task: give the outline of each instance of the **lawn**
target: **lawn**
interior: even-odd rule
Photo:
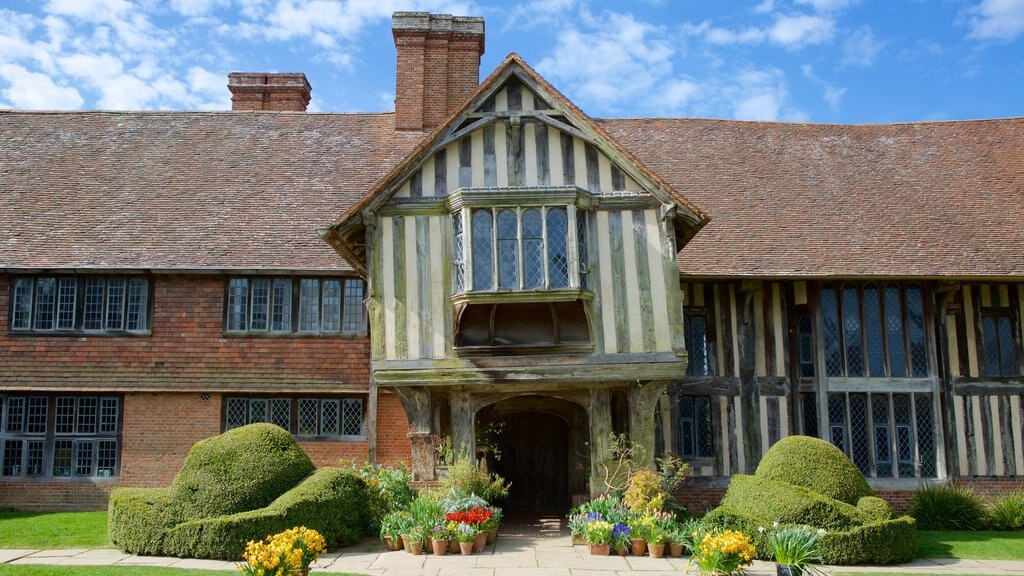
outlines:
[[[224,576],[228,575],[239,576],[237,571],[217,571],[201,569],[180,569],[160,567],[132,566],[64,566],[42,565],[0,565],[0,576],[124,576]]]
[[[1002,560],[1024,560],[1024,532],[923,531],[919,531],[919,544],[918,557],[927,558],[995,559]]]
[[[107,536],[107,511],[88,512],[46,513],[0,510],[0,548],[23,548],[40,549],[113,547]]]

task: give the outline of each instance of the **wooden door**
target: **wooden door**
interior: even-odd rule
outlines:
[[[505,426],[498,442],[501,452],[501,458],[494,466],[495,470],[511,483],[509,498],[500,505],[508,512],[539,512],[564,514],[570,507],[568,484],[568,425],[563,419],[548,414],[536,412],[525,412],[504,416]]]

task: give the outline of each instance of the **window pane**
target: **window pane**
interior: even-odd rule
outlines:
[[[815,373],[814,370],[814,352],[813,327],[811,316],[807,314],[799,316],[798,324],[799,369],[801,377],[813,377]]]
[[[867,418],[867,405],[866,396],[861,394],[849,396],[850,412],[850,437],[851,459],[863,475],[868,475],[870,471],[868,452],[869,448]]]
[[[876,477],[892,477],[893,473],[891,453],[891,442],[889,420],[889,396],[876,394],[872,396],[872,412],[874,439],[874,454],[876,465]]]
[[[364,312],[363,302],[365,295],[365,287],[364,282],[360,279],[345,279],[344,308],[344,314],[342,330],[346,333],[357,333],[365,331],[365,320],[366,316]]]
[[[1001,376],[1013,376],[1017,374],[1015,363],[1013,345],[1012,324],[1010,318],[1001,316],[998,320],[998,330],[1000,347],[1001,371]]]
[[[85,287],[83,328],[86,330],[101,330],[103,327],[105,288],[105,280],[102,278],[87,278],[85,281]]]
[[[57,313],[57,329],[74,329],[75,323],[77,279],[72,277],[61,277],[59,280],[58,290]]]
[[[248,293],[248,280],[243,278],[230,279],[228,291],[227,318],[227,330],[239,331],[247,329]]]
[[[1000,349],[999,336],[997,328],[997,318],[992,316],[982,316],[982,331],[985,375],[990,376],[1000,376],[1001,369],[999,355]]]
[[[75,475],[84,476],[90,476],[94,475],[93,468],[95,461],[95,441],[76,441]]]
[[[567,232],[567,216],[565,208],[549,208],[547,212],[547,244],[549,288],[563,288],[568,286]]]
[[[45,434],[47,425],[47,416],[48,398],[44,397],[32,397],[28,399],[26,432],[30,434]]]
[[[680,434],[680,456],[683,458],[694,458],[696,454],[695,440],[696,436],[694,422],[694,402],[692,397],[682,396],[678,399]]]
[[[911,366],[915,377],[923,377],[928,375],[928,361],[925,340],[925,332],[922,295],[921,289],[916,285],[909,285],[905,292],[907,311],[908,332],[910,347]]]
[[[345,399],[343,402],[343,411],[342,434],[346,436],[363,436],[363,403],[361,399]]]
[[[248,423],[269,422],[269,417],[268,413],[269,405],[268,400],[264,399],[251,399],[249,402],[249,414]]]
[[[518,219],[515,211],[508,209],[504,209],[498,212],[498,251],[499,273],[499,288],[512,289],[518,288],[519,283],[518,230]]]
[[[27,330],[31,328],[31,317],[33,290],[33,278],[18,277],[14,279],[13,310],[11,324],[12,330]]]
[[[326,332],[336,332],[340,331],[341,325],[341,285],[339,280],[323,280],[323,287],[322,310],[322,330]]]
[[[99,433],[116,433],[118,430],[118,398],[100,398],[100,416]]]
[[[25,475],[30,476],[37,476],[43,474],[43,463],[45,442],[42,440],[31,440],[27,442],[27,449],[25,461]]]
[[[74,433],[75,429],[74,425],[75,421],[75,398],[71,397],[58,397],[56,400],[55,425],[55,433],[60,434],[70,434]]]
[[[148,279],[133,278],[129,280],[126,326],[126,330],[133,331],[143,331],[148,329]]]
[[[126,292],[124,279],[109,279],[107,282],[107,293],[106,308],[104,328],[107,330],[122,330],[124,327],[124,309]]]
[[[300,302],[299,331],[305,331],[309,332],[319,330],[319,308],[320,302],[319,298],[320,286],[319,280],[315,279],[302,279],[300,282]]]
[[[493,263],[492,215],[489,209],[477,209],[472,211],[472,243],[473,265],[473,289],[478,290],[489,290],[494,288]]]
[[[21,433],[24,429],[26,398],[9,397],[7,400],[7,411],[6,432],[11,433]]]
[[[259,331],[265,331],[268,327],[269,318],[270,290],[271,282],[269,278],[253,278],[251,284],[250,330]]]
[[[826,376],[839,376],[843,375],[842,366],[842,353],[840,348],[839,325],[837,299],[835,289],[831,284],[826,284],[820,292],[823,324],[823,339],[825,351]]]
[[[801,395],[802,428],[801,433],[807,436],[818,437],[818,428],[817,403],[816,394],[805,394]]]
[[[577,228],[576,232],[577,238],[577,246],[581,288],[588,289],[587,278],[587,272],[589,268],[587,244],[587,212],[576,211],[576,222]]]
[[[877,287],[873,284],[867,284],[864,289],[863,295],[865,336],[867,341],[868,375],[872,377],[882,377],[886,375],[885,369],[883,339],[883,332],[881,314],[881,302]]]
[[[239,398],[228,398],[226,409],[226,429],[231,429],[245,425],[247,422],[247,403],[245,399]]]
[[[272,319],[271,330],[276,331],[292,331],[292,326],[291,316],[292,310],[292,285],[290,279],[285,279],[279,278],[274,280],[273,285],[273,290]]]
[[[894,284],[887,284],[885,291],[885,309],[890,375],[894,377],[906,377],[907,373],[904,333],[900,289]]]
[[[706,320],[705,315],[691,314],[684,314],[684,335],[685,343],[689,356],[689,363],[687,367],[687,376],[705,376],[709,375],[707,359]]]
[[[284,398],[276,398],[271,401],[272,411],[272,422],[277,425],[286,430],[291,431],[291,400]]]
[[[318,401],[314,399],[300,399],[298,405],[298,427],[297,431],[298,435],[309,436],[317,435],[317,421]]]
[[[102,440],[98,442],[98,449],[96,461],[97,467],[96,475],[100,477],[110,477],[114,476],[116,472],[117,454],[117,443],[113,440]]]
[[[36,284],[34,330],[52,330],[54,327],[54,320],[56,296],[56,278],[37,278]]]
[[[695,401],[695,423],[697,442],[697,456],[703,458],[709,458],[714,456],[713,443],[712,413],[709,398],[697,398]]]
[[[544,281],[543,226],[540,210],[531,208],[524,211],[522,219],[524,288],[538,288],[543,287]]]
[[[82,434],[95,434],[97,429],[98,409],[98,403],[97,398],[91,397],[77,398],[78,403],[77,426],[77,433]]]
[[[830,430],[830,439],[831,443],[841,450],[846,452],[845,441],[845,400],[842,394],[830,394],[828,398],[828,406]]]
[[[920,460],[920,477],[932,478],[937,476],[933,420],[932,413],[932,400],[930,395],[918,394],[914,396],[918,441],[918,449]]]
[[[462,216],[461,211],[452,216],[453,220],[453,258],[455,270],[455,290],[457,293],[465,290],[465,252]]]
[[[52,475],[58,477],[68,477],[72,476],[72,465],[74,442],[73,440],[56,440],[54,444],[53,469]]]
[[[9,439],[4,441],[2,476],[22,476],[22,469],[23,445],[22,440],[13,440]]]
[[[898,468],[900,477],[914,477],[914,452],[910,396],[906,394],[893,394],[893,408],[896,426],[896,453],[898,461]]]
[[[339,400],[321,400],[321,422],[320,433],[323,435],[338,435],[339,432],[340,404]]]
[[[846,375],[850,377],[864,376],[864,365],[861,336],[862,332],[859,301],[856,287],[849,285],[845,285],[842,290],[843,333],[846,357]]]

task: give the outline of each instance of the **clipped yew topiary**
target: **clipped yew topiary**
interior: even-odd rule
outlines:
[[[756,471],[756,476],[804,487],[829,497],[855,506],[861,497],[874,495],[861,473],[845,454],[830,443],[820,439],[803,436],[791,436],[780,440],[766,453]]]
[[[857,503],[856,508],[866,515],[869,520],[891,520],[894,516],[893,512],[888,502],[881,498],[874,496],[864,496],[859,499]]]
[[[160,488],[118,488],[112,492],[109,500],[108,533],[113,544],[125,552],[134,554],[153,555],[161,553],[163,549],[163,540],[167,529],[174,524],[170,517],[168,490]]]
[[[782,482],[745,475],[736,475],[731,478],[729,489],[721,501],[722,506],[735,510],[742,510],[749,517],[770,519],[768,526],[773,522],[785,524],[804,524],[828,530],[841,530],[860,525],[869,520],[869,516],[853,506],[827,497],[805,488]]]
[[[311,474],[315,468],[308,456],[304,453],[290,433],[273,424],[259,423],[233,429],[219,435],[199,441],[191,448],[182,468],[170,487],[170,504],[172,517],[179,522],[263,508]]]

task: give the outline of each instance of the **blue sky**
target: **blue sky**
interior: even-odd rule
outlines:
[[[514,50],[585,111],[594,117],[680,116],[792,121],[863,123],[1024,116],[1024,0],[758,0],[750,2],[703,0],[648,0],[640,2],[607,2],[579,0],[310,0],[3,0],[0,4],[0,109],[228,109],[227,72],[305,72],[313,87],[312,111],[378,111],[394,109],[394,54],[389,17],[394,10],[416,10],[486,17],[486,50],[480,69],[485,75]]]

